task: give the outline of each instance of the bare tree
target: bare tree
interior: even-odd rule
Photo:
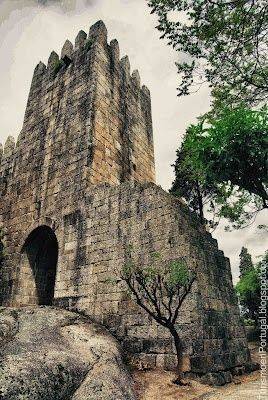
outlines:
[[[180,309],[185,299],[191,290],[195,277],[194,273],[190,272],[184,259],[177,259],[165,263],[159,253],[153,253],[152,265],[142,266],[138,266],[133,263],[130,254],[128,263],[124,266],[121,278],[125,281],[133,296],[137,304],[151,316],[156,322],[169,330],[173,338],[176,350],[178,375],[175,382],[178,384],[183,384],[181,367],[182,361],[181,352],[182,354],[182,346],[180,337],[176,329],[176,323],[179,316]]]

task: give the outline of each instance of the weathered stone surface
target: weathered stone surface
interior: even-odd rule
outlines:
[[[73,51],[73,44],[68,40],[66,40],[61,51],[61,56],[62,60],[65,56],[69,56],[67,57],[71,58]]]
[[[64,400],[68,399],[77,400],[135,400],[131,378],[123,364],[118,344],[113,337],[102,328],[75,313],[49,308],[30,307],[22,309],[0,309],[0,399],[5,400]]]
[[[0,272],[0,301],[7,306],[38,304],[52,304],[65,308],[82,311],[96,321],[105,325],[120,341],[134,363],[141,363],[150,368],[161,365],[167,369],[175,365],[174,347],[168,331],[158,326],[127,296],[126,288],[120,278],[120,273],[127,260],[127,249],[133,247],[133,260],[143,266],[149,263],[154,252],[161,252],[164,261],[184,258],[189,268],[197,273],[197,279],[181,310],[177,325],[183,346],[184,369],[199,374],[222,371],[242,366],[250,360],[245,335],[233,287],[229,261],[218,248],[217,243],[182,203],[155,185],[153,138],[149,88],[140,85],[138,73],[131,75],[129,58],[119,59],[119,47],[115,39],[108,45],[105,24],[99,22],[90,29],[88,39],[81,33],[73,51],[61,61],[54,52],[50,57],[47,69],[42,65],[35,70],[28,100],[23,127],[18,144],[8,157],[3,156],[0,167],[0,226],[5,233],[5,260]],[[72,50],[68,42],[66,47]]]
[[[6,158],[10,157],[14,151],[15,147],[15,140],[13,136],[8,136],[7,140],[6,140],[4,148],[3,153]]]
[[[78,48],[82,46],[86,40],[87,38],[87,34],[82,30],[80,30],[76,37],[75,42],[75,48]]]
[[[48,70],[52,70],[59,61],[59,55],[54,51],[52,51],[48,59],[48,61],[47,66]],[[39,68],[38,66],[38,70],[39,72]]]
[[[207,384],[213,386],[223,386],[226,382],[225,378],[223,374],[224,373],[209,373],[203,376],[202,375],[201,381],[202,383]]]

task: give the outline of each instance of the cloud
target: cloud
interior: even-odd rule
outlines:
[[[173,171],[171,165],[175,159],[176,153],[186,128],[189,124],[196,121],[196,117],[208,110],[210,101],[209,96],[209,90],[204,87],[199,93],[181,99],[177,98],[176,88],[179,84],[175,66],[176,54],[163,40],[159,40],[159,33],[155,28],[157,22],[150,12],[144,0],[33,0],[1,0],[0,5],[0,35],[1,39],[0,48],[0,141],[4,141],[9,134],[17,136],[22,126],[24,112],[33,71],[36,64],[41,60],[46,63],[50,53],[53,49],[59,53],[66,37],[73,41],[80,28],[87,32],[91,25],[99,19],[103,19],[107,26],[110,40],[117,37],[120,45],[121,55],[129,55],[132,70],[139,69],[142,82],[151,89],[155,145],[157,179],[158,183],[166,189],[170,187],[173,177]],[[219,241],[220,246],[231,259],[233,264],[237,266],[237,258],[242,245],[247,245],[249,250],[258,254],[264,250],[264,244],[251,228],[242,232],[226,233],[221,227],[215,234]],[[238,276],[236,267],[234,275]]]

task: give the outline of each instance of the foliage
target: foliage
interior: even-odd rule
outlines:
[[[240,274],[240,278],[246,274],[247,272],[253,268],[253,264],[251,256],[248,252],[247,248],[243,247],[242,248],[239,256],[240,258],[240,262],[239,266]]]
[[[175,179],[170,190],[170,192],[176,196],[184,199],[191,210],[195,212],[198,216],[202,224],[206,223],[213,227],[214,227],[214,221],[206,221],[204,214],[204,209],[211,201],[213,197],[214,191],[214,187],[206,184],[206,182],[202,182],[199,178],[195,172],[192,167],[188,162],[188,155],[184,148],[183,143],[181,148],[176,151],[177,157],[174,165],[173,165],[175,173]]]
[[[91,39],[87,39],[85,42],[84,48],[85,46],[86,51],[89,51],[91,49],[93,42],[93,40]]]
[[[249,318],[244,318],[244,325],[247,326],[254,326],[255,325],[255,321]]]
[[[266,148],[268,133],[268,118],[267,107],[257,112],[241,106],[232,110],[225,108],[221,111],[220,116],[214,117],[207,114],[201,118],[196,125],[192,125],[188,128],[182,144],[184,155],[183,160],[179,160],[181,171],[188,171],[192,182],[197,181],[201,188],[203,193],[210,193],[210,211],[214,211],[219,218],[223,217],[228,219],[234,228],[240,228],[245,226],[254,219],[259,211],[267,207],[268,198],[267,191],[267,153],[263,150]],[[177,173],[172,187],[172,191],[178,186]]]
[[[186,264],[184,260],[174,260],[167,263],[163,262],[160,254],[156,253],[153,256],[153,264],[145,266],[137,266],[130,261],[123,267],[122,279],[128,284],[129,288],[134,295],[140,306],[146,310],[158,323],[165,326],[175,323],[178,315],[178,311],[183,301],[190,290],[194,280],[194,276],[188,271]]]
[[[242,101],[249,106],[263,103],[267,99],[268,83],[268,65],[267,58],[268,36],[268,3],[262,0],[236,0],[232,1],[226,0],[148,0],[149,5],[158,18],[158,29],[162,34],[161,38],[167,39],[169,44],[177,51],[181,61],[177,63],[178,71],[182,79],[179,88],[179,95],[185,95],[197,90],[203,83],[208,82],[213,89],[214,104],[216,108],[220,105],[238,104]]]
[[[178,366],[178,370],[180,370],[181,356],[180,358],[181,348],[180,339],[175,327],[181,306],[184,300],[189,293],[195,279],[195,275],[188,270],[186,263],[183,259],[179,259],[168,262],[163,261],[161,254],[155,252],[152,256],[152,264],[145,266],[140,266],[133,263],[130,254],[128,263],[123,267],[122,278],[126,283],[136,302],[142,308],[158,323],[168,329],[173,337],[177,352]]]
[[[247,271],[237,284],[236,286],[236,290],[239,297],[240,303],[246,311],[248,318],[252,319],[257,323],[258,314],[258,310],[260,302],[260,283],[258,270],[254,268],[250,269],[252,270]]]
[[[263,269],[264,271],[266,280],[267,280],[268,264],[268,251],[267,251],[261,261],[251,268],[246,271],[242,276],[236,286],[236,291],[238,295],[240,303],[243,308],[245,316],[250,319],[254,320],[256,326],[258,322],[259,311],[259,307],[261,302],[261,276]]]
[[[53,66],[53,72],[54,76],[56,76],[60,70],[64,67],[65,64],[63,60],[61,59],[58,60],[54,62],[56,63]]]

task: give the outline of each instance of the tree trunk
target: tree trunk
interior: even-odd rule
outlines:
[[[176,350],[177,362],[177,376],[176,383],[181,384],[182,374],[182,346],[180,338],[174,326],[170,326],[169,329],[174,341],[175,346]]]
[[[205,221],[204,217],[203,204],[203,199],[200,191],[200,187],[198,181],[196,181],[196,188],[198,201],[199,215],[200,220],[203,225]]]

